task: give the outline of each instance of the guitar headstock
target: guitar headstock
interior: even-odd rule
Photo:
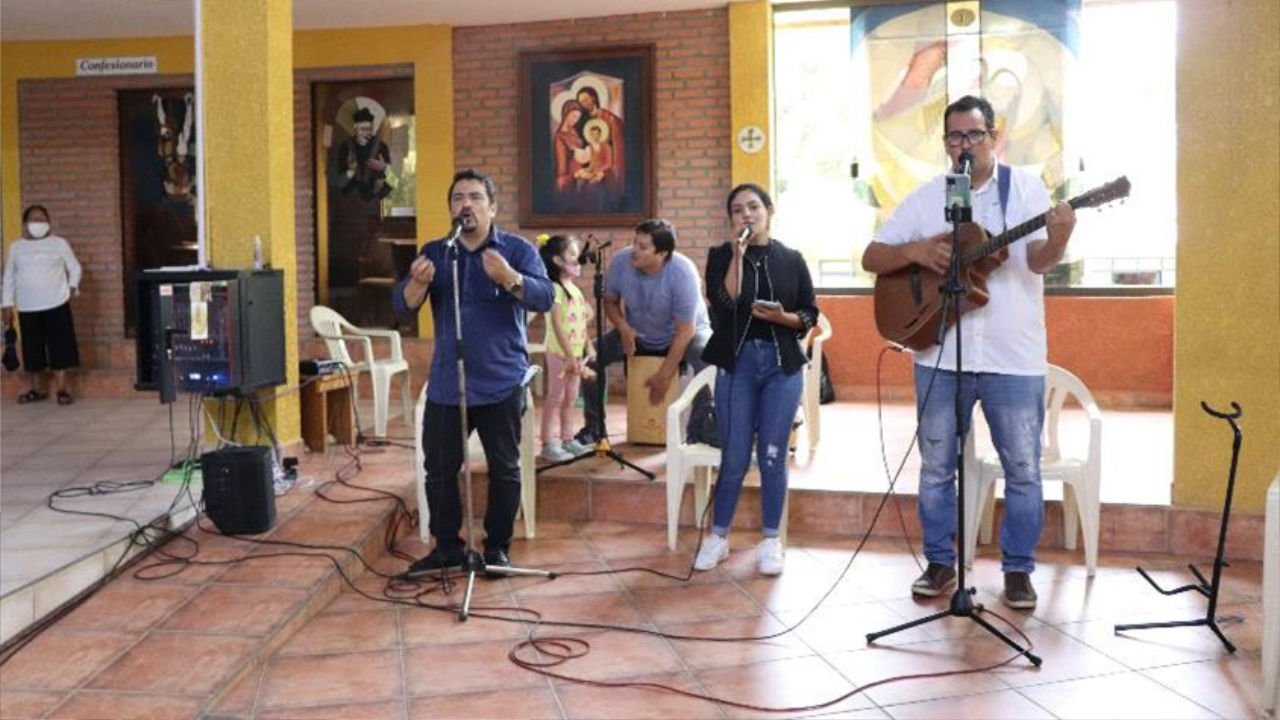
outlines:
[[[1074,209],[1098,207],[1112,201],[1128,197],[1132,186],[1126,176],[1122,176],[1117,179],[1079,195],[1071,200],[1070,204]]]

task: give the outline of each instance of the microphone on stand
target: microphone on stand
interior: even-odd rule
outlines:
[[[451,221],[451,228],[450,233],[446,240],[446,249],[451,252],[456,250],[456,244],[463,230],[463,220],[459,217],[454,217]]]

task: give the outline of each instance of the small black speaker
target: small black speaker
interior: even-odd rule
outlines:
[[[229,447],[202,455],[201,468],[203,483],[203,501],[206,513],[222,534],[257,534],[269,530],[275,522],[276,515],[271,448],[263,446]]]

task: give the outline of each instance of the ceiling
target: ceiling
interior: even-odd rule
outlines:
[[[721,7],[736,0],[293,0],[294,26],[298,29],[312,29],[439,24],[457,26],[502,24]],[[192,35],[194,0],[1,0],[0,5],[0,40],[14,41]]]

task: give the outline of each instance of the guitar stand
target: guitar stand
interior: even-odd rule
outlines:
[[[1242,439],[1242,433],[1236,421],[1242,417],[1242,409],[1235,401],[1231,402],[1232,413],[1224,413],[1213,409],[1202,401],[1201,408],[1210,415],[1227,421],[1231,426],[1234,436],[1231,459],[1217,548],[1211,580],[1207,580],[1193,563],[1187,566],[1199,582],[1165,590],[1140,566],[1135,569],[1160,593],[1167,596],[1194,590],[1209,598],[1205,617],[1188,620],[1117,625],[1113,628],[1115,633],[1128,630],[1196,626],[1208,626],[1222,642],[1229,653],[1235,653],[1236,649],[1219,627],[1218,622],[1229,618],[1218,618],[1216,612],[1221,582],[1222,569],[1229,566],[1224,556],[1238,460]]]

